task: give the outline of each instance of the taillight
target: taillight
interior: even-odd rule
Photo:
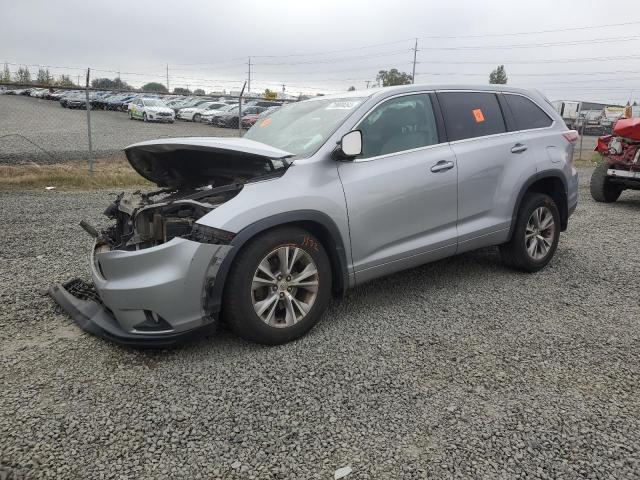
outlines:
[[[564,133],[563,132],[563,137],[570,143],[574,143],[579,139],[579,135],[578,131],[574,130],[570,130]]]

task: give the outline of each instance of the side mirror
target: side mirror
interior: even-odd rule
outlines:
[[[337,148],[337,152],[339,157],[343,159],[352,159],[362,153],[362,134],[360,130],[355,130],[350,132],[349,132],[343,136]]]

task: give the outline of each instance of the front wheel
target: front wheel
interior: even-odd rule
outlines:
[[[272,345],[285,343],[306,334],[319,320],[330,300],[332,279],[330,262],[323,246],[315,237],[305,230],[294,227],[285,227],[272,230],[258,236],[249,242],[238,255],[226,281],[223,303],[223,317],[233,331],[242,338],[259,343]]]
[[[605,163],[600,163],[595,169],[592,174],[590,181],[590,192],[592,197],[596,202],[611,203],[616,201],[620,196],[623,190],[623,189],[616,185],[612,184],[610,179],[607,175],[608,165]]]
[[[560,216],[557,206],[550,196],[539,193],[528,193],[523,199],[519,210],[511,240],[500,247],[501,255],[504,262],[511,267],[522,270],[533,272],[540,270],[546,266],[554,255],[559,241],[560,229]]]
[[[196,122],[200,122],[201,120],[201,114],[195,114],[193,117],[193,121]]]
[[[146,112],[144,112],[143,115],[143,122],[147,122],[148,120]]]

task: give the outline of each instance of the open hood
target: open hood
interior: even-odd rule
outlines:
[[[285,171],[289,164],[285,159],[294,154],[255,141],[239,138],[189,137],[155,140],[138,143],[125,148],[125,153],[130,164],[140,175],[161,187],[180,188],[194,188],[206,185],[221,185],[237,182],[243,182],[256,177]]]

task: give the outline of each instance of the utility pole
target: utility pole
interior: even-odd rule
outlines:
[[[412,84],[415,83],[416,60],[418,48],[418,40],[416,37],[415,42],[415,44],[413,50],[414,53],[413,58],[412,81]]]
[[[167,91],[170,91],[169,82],[169,66],[167,63],[166,68],[166,81]]]
[[[282,92],[284,95],[285,91],[285,84],[282,84]]]
[[[366,88],[369,89],[371,81],[372,80],[366,80]]]
[[[85,92],[86,104],[85,104],[87,115],[88,148],[89,160],[89,175],[92,176],[93,174],[93,153],[92,146],[91,123],[91,113],[90,115],[91,108],[89,91],[90,81],[90,68],[87,69],[86,77]]]
[[[245,90],[246,85],[247,87],[247,82],[245,82],[240,93],[238,100],[238,137],[242,137],[242,101]]]
[[[248,60],[248,71],[247,90],[247,95],[250,96],[251,86],[251,58],[249,55]]]

